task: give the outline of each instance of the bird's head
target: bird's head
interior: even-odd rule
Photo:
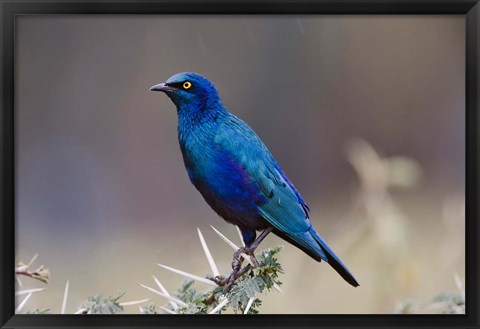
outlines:
[[[185,72],[176,74],[170,77],[166,82],[155,85],[150,88],[151,91],[162,91],[174,102],[178,109],[185,107],[192,108],[190,107],[201,108],[210,105],[214,105],[220,101],[217,91],[213,83],[204,77],[196,73],[190,72]]]

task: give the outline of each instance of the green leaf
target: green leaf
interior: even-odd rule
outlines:
[[[100,294],[88,297],[86,301],[82,303],[80,307],[86,310],[85,313],[94,314],[114,314],[123,313],[123,307],[117,301],[123,296],[123,292],[116,297],[106,297]]]

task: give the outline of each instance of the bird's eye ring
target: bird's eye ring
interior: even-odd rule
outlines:
[[[183,88],[186,90],[190,88],[191,88],[192,84],[191,82],[187,81],[186,80],[183,84]]]

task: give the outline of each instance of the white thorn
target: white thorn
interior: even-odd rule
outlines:
[[[162,292],[167,295],[170,296],[169,292],[167,290],[161,283],[153,274],[152,276],[155,282]],[[171,301],[169,301],[169,302],[175,310],[178,310],[178,306],[175,302]]]
[[[16,280],[19,286],[19,287],[23,287],[23,284],[19,276],[20,275],[15,275]]]
[[[227,238],[215,228],[212,225],[211,227],[212,229],[234,250],[236,251],[240,248],[230,240]],[[249,264],[253,266],[253,262],[251,260],[250,256],[247,255],[243,253],[241,255]]]
[[[88,309],[85,308],[81,308],[74,313],[75,314],[82,314]]]
[[[37,254],[35,254],[26,266],[27,266],[27,268],[31,266],[38,256],[38,252]]]
[[[235,251],[239,249],[239,247],[227,238],[215,228],[212,225],[211,227],[215,232],[216,233]]]
[[[119,305],[124,306],[129,306],[134,305],[141,304],[150,300],[151,299],[143,299],[141,300],[126,302],[119,303]]]
[[[67,300],[69,288],[69,281],[67,280],[64,292],[63,302],[62,303],[61,310],[61,314],[65,314]]]
[[[169,300],[173,301],[179,305],[180,305],[183,307],[189,306],[187,304],[179,299],[176,298],[169,295],[167,295],[154,289],[140,283],[138,283],[140,286],[152,292]]]
[[[168,291],[167,290],[159,280],[154,275],[153,274],[152,277],[159,288],[162,292],[168,295],[169,295]]]
[[[241,242],[242,246],[245,246],[245,244],[243,240],[243,236],[241,231],[239,227],[237,226],[235,226]]]
[[[217,287],[217,285],[216,283],[212,281],[199,276],[194,275],[168,266],[160,264],[156,264],[170,271],[190,279],[198,281],[211,286]]]
[[[229,302],[228,298],[225,298],[222,302],[217,305],[210,313],[209,311],[209,314],[213,314],[217,313]]]
[[[28,300],[32,295],[32,293],[29,293],[24,299],[18,306],[15,311],[15,315],[16,314],[20,313]]]
[[[457,287],[457,289],[461,291],[463,288],[463,284],[461,279],[458,273],[455,272],[454,275],[454,280]]]
[[[169,309],[162,306],[159,307],[159,308],[170,314],[177,314],[177,313]]]
[[[283,294],[284,294],[283,290],[275,283],[274,282],[273,287],[274,289]]]
[[[45,290],[45,288],[33,288],[35,289],[31,289],[23,290],[15,292],[15,296],[19,296],[33,293]]]
[[[251,297],[248,302],[245,309],[244,314],[248,314],[248,312],[250,309],[256,297]]]
[[[28,270],[28,266],[26,265],[20,265],[22,266],[18,266],[15,268],[15,272],[26,272]]]
[[[197,228],[198,233],[201,244],[207,259],[212,271],[214,276],[219,276],[219,272],[217,267],[212,256],[204,238],[199,228]]]

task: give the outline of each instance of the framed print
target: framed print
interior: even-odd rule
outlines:
[[[1,1],[2,30],[1,237],[1,328],[105,327],[192,328],[266,327],[285,328],[416,327],[478,328],[478,214],[479,6],[477,1],[313,1],[309,2],[161,1]]]

